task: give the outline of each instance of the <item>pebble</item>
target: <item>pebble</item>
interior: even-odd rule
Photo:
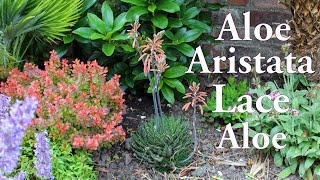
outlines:
[[[125,142],[125,147],[127,150],[131,150],[132,149],[131,145],[132,139],[132,137],[128,138],[127,138]]]
[[[132,159],[130,155],[129,154],[125,154],[125,163],[127,167],[130,163],[131,163]]]

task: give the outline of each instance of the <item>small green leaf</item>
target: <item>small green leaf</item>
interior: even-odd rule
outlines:
[[[186,19],[191,19],[197,16],[201,11],[202,10],[196,7],[193,7],[189,9],[184,13],[183,18]]]
[[[157,8],[158,7],[154,4],[148,6],[148,10],[153,13],[154,13],[154,12]]]
[[[90,36],[94,33],[96,32],[92,29],[88,27],[82,27],[80,28],[79,28],[73,31],[73,33],[78,35],[84,38],[89,39],[90,39]]]
[[[184,24],[189,27],[193,29],[196,29],[203,30],[203,32],[207,32],[208,33],[212,31],[212,28],[203,22],[202,22],[198,20],[192,19],[188,19],[190,20],[184,20],[183,23]]]
[[[291,173],[290,167],[288,167],[286,168],[279,173],[278,175],[278,179],[283,179],[289,176]]]
[[[135,80],[135,81],[148,79],[148,77],[143,73],[145,72],[143,72],[139,73],[139,74],[135,76],[133,80]]]
[[[121,48],[128,52],[135,52],[135,49],[133,48],[131,47],[133,46],[127,45],[120,45]]]
[[[105,26],[104,26],[109,33],[113,28],[114,18],[113,12],[110,6],[105,2],[104,2],[102,6],[102,10],[101,8],[102,14],[102,19],[105,24]]]
[[[128,3],[138,6],[146,6],[148,4],[146,0],[122,0],[120,1]]]
[[[102,48],[103,53],[107,56],[111,56],[114,52],[115,48],[115,45],[108,44],[104,44]]]
[[[174,38],[175,38],[173,33],[169,30],[167,30],[166,29],[165,34],[170,40],[174,40]]]
[[[281,167],[283,164],[283,158],[279,152],[277,152],[274,157],[274,162],[277,167]]]
[[[185,43],[181,44],[180,44],[176,46],[175,46],[178,51],[179,51],[188,57],[193,57],[195,51],[192,46],[189,45]]]
[[[125,76],[125,80],[126,84],[131,88],[134,88],[134,81],[132,77],[128,74],[126,74]]]
[[[97,0],[84,0],[83,3],[83,7],[81,13],[82,14],[83,13],[91,7],[93,6],[96,1]]]
[[[222,5],[217,3],[213,4],[207,4],[206,8],[209,10],[213,11],[217,11],[221,9],[221,8],[225,6]]]
[[[63,40],[64,44],[67,44],[73,41],[74,40],[74,36],[71,34],[68,35],[64,37],[63,36]]]
[[[158,4],[157,2],[157,8],[158,10],[162,10],[167,12],[172,13],[179,11],[180,11],[180,9],[179,5],[171,0],[161,0],[161,2],[160,0]]]
[[[128,10],[127,14],[126,18],[127,16],[127,21],[132,22],[130,21],[134,21],[141,16],[148,13],[149,12],[145,7],[135,6],[136,7],[132,7]]]
[[[106,36],[99,33],[93,33],[90,37],[91,40],[104,39],[106,38]]]
[[[119,30],[122,29],[127,21],[126,16],[127,16],[127,12],[123,12],[125,13],[122,13],[116,18],[114,22],[114,26],[112,31],[114,32]]]
[[[168,26],[174,28],[179,28],[183,26],[182,22],[181,21],[181,20],[173,18],[169,18],[168,21],[169,19]]]
[[[117,34],[113,36],[112,37],[110,40],[116,40],[114,41],[123,40],[127,40],[128,38],[128,36],[124,34]]]
[[[106,33],[106,29],[103,21],[98,17],[94,14],[90,13],[89,12],[87,16],[88,18],[90,27],[96,30],[102,34],[105,34]]]
[[[185,94],[185,88],[183,84],[177,79],[164,79],[164,82],[169,86],[172,88],[176,88],[180,93]]]
[[[190,30],[185,33],[184,41],[186,42],[190,42],[194,41],[199,38],[199,37],[202,33],[202,32],[201,30],[193,29],[195,30]]]
[[[162,90],[161,88],[161,92],[166,100],[171,104],[174,104],[174,93],[172,89],[166,85],[163,85]]]
[[[188,69],[187,67],[183,66],[175,66],[171,67],[164,72],[163,75],[165,77],[170,79],[175,78],[177,78],[183,76]]]
[[[162,15],[158,15],[153,17],[152,16],[151,20],[153,24],[157,27],[161,29],[165,29],[168,25],[168,20],[166,16]]]

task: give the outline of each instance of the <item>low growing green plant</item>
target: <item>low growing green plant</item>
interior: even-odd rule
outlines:
[[[140,127],[137,132],[133,135],[132,148],[137,158],[145,162],[164,168],[169,168],[180,167],[184,165],[189,162],[180,163],[188,158],[192,151],[192,138],[189,134],[188,128],[182,124],[181,120],[173,117],[163,117],[164,123],[164,128],[156,129],[156,120],[154,117]]]
[[[233,77],[229,77],[227,85],[223,88],[222,97],[222,106],[224,110],[229,110],[233,108],[234,106],[242,104],[244,102],[238,102],[237,99],[242,96],[249,91],[246,80],[239,82],[240,83],[235,82],[235,78]],[[204,109],[206,113],[205,114],[207,121],[212,122],[213,122],[218,118],[219,118],[223,119],[224,123],[229,124],[227,123],[242,122],[247,117],[247,113],[243,113],[235,112],[233,113],[211,112],[216,110],[216,93],[214,90],[211,97],[207,99],[208,106],[205,106]]]
[[[72,146],[69,144],[63,143],[59,141],[50,141],[50,148],[52,151],[51,157],[52,159],[52,175],[57,179],[64,179],[68,180],[79,179],[96,179],[96,173],[92,164],[91,154],[89,152],[82,150],[72,150]],[[34,147],[35,140],[28,137],[24,139],[22,150],[22,155],[20,156],[20,160],[18,166],[19,168],[15,171],[19,172],[21,171],[26,172],[26,178],[27,180],[36,178],[36,170],[34,166],[35,158],[33,145]]]
[[[320,167],[319,163],[320,155],[319,151],[320,141],[319,132],[320,134],[320,84],[315,84],[307,86],[307,90],[296,90],[301,81],[306,85],[304,77],[291,74],[286,74],[284,77],[284,82],[283,87],[279,87],[275,82],[268,82],[265,86],[259,85],[255,89],[251,90],[253,97],[258,97],[269,94],[272,100],[264,99],[262,102],[264,108],[268,109],[273,107],[272,99],[280,95],[285,95],[290,99],[290,103],[280,103],[280,107],[283,109],[289,108],[289,111],[281,114],[273,110],[269,113],[254,113],[247,117],[250,126],[249,135],[251,138],[256,134],[261,132],[269,134],[271,138],[278,133],[284,133],[286,136],[286,140],[283,140],[286,147],[280,150],[272,148],[271,143],[264,151],[269,152],[274,156],[274,162],[276,166],[286,165],[287,167],[278,174],[278,179],[283,179],[292,174],[298,172],[300,177],[307,179],[315,179],[320,177]],[[232,127],[240,127],[241,125],[237,124]],[[262,139],[259,139],[259,143],[262,143]]]

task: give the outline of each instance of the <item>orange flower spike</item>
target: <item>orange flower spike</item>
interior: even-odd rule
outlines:
[[[189,85],[189,88],[191,92],[186,94],[183,98],[191,98],[191,102],[186,103],[183,107],[182,110],[189,110],[187,109],[191,106],[190,105],[194,108],[196,108],[198,106],[200,110],[200,113],[203,114],[203,110],[202,105],[207,105],[205,101],[205,97],[207,96],[206,92],[199,92],[200,86],[200,84],[196,84],[194,81],[190,87]]]
[[[129,38],[133,38],[132,48],[134,48],[135,47],[137,43],[137,39],[139,35],[138,30],[139,29],[141,25],[139,24],[139,20],[137,19],[134,24],[131,24],[132,28],[131,30],[128,30],[128,36]]]

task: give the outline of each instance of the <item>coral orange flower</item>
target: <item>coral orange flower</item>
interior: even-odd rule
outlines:
[[[208,96],[207,95],[206,92],[199,92],[200,87],[200,83],[198,84],[197,85],[194,81],[191,86],[188,88],[192,91],[191,92],[186,94],[183,98],[191,98],[191,101],[185,104],[182,109],[183,110],[187,111],[190,106],[190,105],[194,108],[199,107],[201,114],[203,114],[203,110],[202,105],[208,106],[207,105],[204,97]]]

